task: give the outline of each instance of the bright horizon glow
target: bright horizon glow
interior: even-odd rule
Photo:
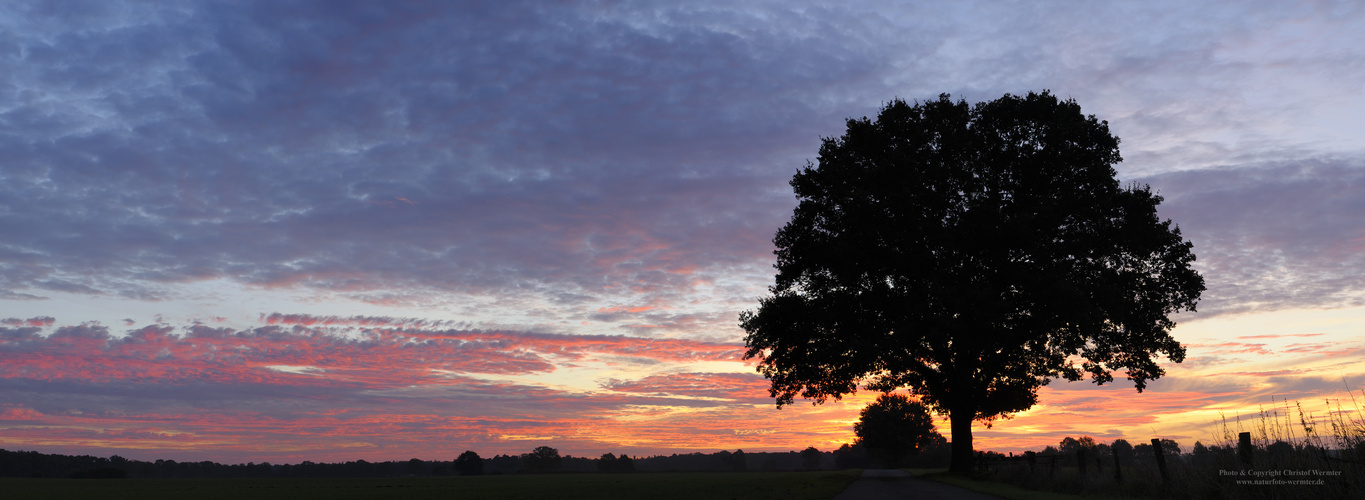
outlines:
[[[766,395],[767,383],[738,358],[742,344],[622,337],[592,337],[402,328],[395,330],[378,320],[275,315],[281,319],[240,334],[199,325],[191,332],[166,326],[132,329],[130,334],[103,336],[89,324],[66,327],[40,319],[20,323],[47,335],[7,336],[3,347],[29,353],[6,364],[3,377],[52,384],[79,382],[161,391],[173,405],[219,405],[209,414],[178,413],[168,409],[137,416],[1,404],[6,430],[0,448],[75,452],[93,447],[137,459],[211,460],[271,462],[426,459],[435,461],[470,448],[486,456],[523,453],[546,443],[577,457],[609,452],[647,455],[742,449],[750,451],[791,451],[813,446],[827,451],[850,442],[858,411],[877,395],[866,391],[815,407],[803,399],[778,411]],[[1135,443],[1155,437],[1177,440],[1187,451],[1196,441],[1215,445],[1219,422],[1257,417],[1262,410],[1297,401],[1319,418],[1326,416],[1323,400],[1339,400],[1346,409],[1355,409],[1348,387],[1357,392],[1365,347],[1357,335],[1362,308],[1323,311],[1298,310],[1218,316],[1179,324],[1174,335],[1189,347],[1186,363],[1165,365],[1169,373],[1139,394],[1123,379],[1104,386],[1059,380],[1042,389],[1037,406],[989,428],[975,426],[977,449],[1016,453],[1056,445],[1063,437],[1089,435],[1105,443],[1121,437]],[[204,383],[230,393],[265,395],[263,400],[223,405],[224,399],[200,395]],[[404,351],[435,342],[448,346],[416,359]],[[1332,381],[1287,390],[1283,377]],[[292,400],[299,391],[317,392],[318,408]],[[383,409],[385,402],[408,401],[411,411]]]

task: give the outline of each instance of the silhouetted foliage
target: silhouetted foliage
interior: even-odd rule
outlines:
[[[820,461],[822,454],[817,448],[809,447],[801,452],[802,468],[808,470],[815,470],[820,469]]]
[[[457,457],[453,465],[455,472],[460,475],[481,475],[484,471],[484,466],[483,459],[475,452],[471,450],[467,450]]]
[[[1266,452],[1273,459],[1281,459],[1294,453],[1296,447],[1282,440],[1278,440],[1264,447]],[[1166,446],[1165,442],[1162,442],[1163,450]]]
[[[1078,455],[1083,452],[1092,459],[1095,457],[1098,450],[1098,445],[1092,436],[1083,436],[1078,439],[1067,436],[1059,444],[1059,450],[1064,459],[1069,465],[1077,465]]]
[[[776,234],[777,282],[755,310],[740,314],[746,333],[746,359],[757,358],[779,407],[800,396],[818,403],[856,391],[860,383],[883,393],[906,386],[934,411],[951,416],[954,473],[969,473],[972,466],[971,422],[991,423],[1035,405],[1037,389],[1057,376],[1075,381],[1088,372],[1096,383],[1110,382],[1114,371],[1125,371],[1138,390],[1165,373],[1155,360],[1158,354],[1182,362],[1185,349],[1169,335],[1171,313],[1194,309],[1205,283],[1191,267],[1195,255],[1176,227],[1156,216],[1160,198],[1144,186],[1120,187],[1113,165],[1121,161],[1117,138],[1110,134],[1106,123],[1082,114],[1078,105],[1043,92],[969,105],[948,97],[912,105],[897,99],[883,107],[876,121],[848,119],[845,136],[823,140],[817,165],[808,165],[790,181],[799,200],[791,221]]]
[[[156,460],[152,462],[125,459],[116,455],[107,459],[98,457],[57,455],[26,451],[8,451],[0,449],[0,477],[111,477],[117,474],[111,470],[123,471],[129,478],[223,478],[312,477],[387,477],[436,474],[438,470],[449,470],[449,462],[414,460],[372,463],[362,460],[340,463],[317,463],[306,461],[291,465],[275,465],[268,463],[222,464],[209,461],[191,462],[178,462],[174,460]]]
[[[854,426],[854,432],[858,439],[857,443],[864,445],[886,468],[897,467],[902,458],[934,444],[945,442],[944,438],[935,431],[932,418],[924,405],[901,394],[882,394],[878,399],[861,410],[859,420]]]
[[[1164,455],[1170,456],[1179,455],[1182,453],[1180,445],[1176,441],[1169,439],[1161,439],[1160,442],[1162,449]]]
[[[416,458],[412,458],[407,463],[405,469],[405,473],[410,476],[429,475],[431,472],[431,468],[426,462]]]
[[[634,472],[634,462],[629,456],[622,454],[619,458],[610,453],[606,453],[598,459],[597,467],[600,472],[617,473]]]
[[[1133,447],[1133,453],[1135,457],[1140,457],[1144,458],[1153,457],[1154,453],[1151,445],[1147,443],[1139,443]]]
[[[522,456],[504,455],[497,455],[485,461],[486,473],[491,474],[505,474],[517,472],[523,470],[523,463]]]
[[[844,444],[834,452],[835,466],[841,469],[858,468],[868,468],[868,458],[865,446],[858,444],[852,445]]]
[[[731,470],[738,472],[748,471],[747,459],[743,450],[739,449],[729,457]]]
[[[562,460],[557,449],[547,446],[541,446],[536,448],[530,453],[522,456],[522,462],[529,471],[536,472],[549,472],[558,469]]]
[[[605,453],[598,460],[598,468],[600,472],[615,472],[617,457],[611,453]]]
[[[1135,455],[1134,446],[1124,439],[1116,439],[1111,445],[1111,451],[1123,464],[1130,464],[1133,462]]]
[[[432,461],[414,460],[383,462],[356,461],[332,463],[317,463],[306,461],[296,464],[249,463],[229,465],[206,461],[194,462],[125,460],[120,457],[67,456],[25,451],[7,451],[0,448],[0,477],[44,477],[48,478],[89,477],[96,470],[107,467],[125,471],[128,478],[295,478],[386,477],[467,474],[481,463],[483,474],[512,474],[529,470],[521,456],[501,455],[485,458],[468,450],[453,461]],[[722,451],[710,454],[696,453],[643,457],[615,456],[615,472],[674,472],[759,470],[772,471],[793,471],[806,468],[804,452],[760,452],[754,453]],[[564,455],[555,472],[588,472],[603,471],[600,459]],[[839,452],[820,452],[820,463],[835,463],[842,468],[865,466],[860,464],[849,465],[838,460]],[[862,446],[845,446],[840,450],[863,458]],[[910,466],[941,467],[940,462],[926,461],[921,464],[916,460],[909,462]]]
[[[627,473],[635,472],[635,467],[634,460],[629,456],[624,454],[617,458],[614,472]]]

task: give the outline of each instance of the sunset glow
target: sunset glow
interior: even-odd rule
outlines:
[[[974,430],[977,449],[1015,452],[1057,444],[1064,436],[1218,442],[1220,426],[1289,406],[1315,420],[1365,401],[1365,182],[1365,39],[1358,28],[1365,15],[1355,4],[1097,5],[991,3],[949,7],[716,4],[212,2],[184,3],[12,3],[0,8],[0,449],[218,462],[451,460],[463,451],[519,455],[546,444],[572,456],[831,449],[853,441],[852,424],[875,393],[863,392],[818,406],[804,401],[778,409],[746,351],[737,318],[773,285],[773,236],[796,204],[788,182],[849,119],[870,115],[891,98],[932,99],[942,92],[974,102],[1043,89],[1074,99],[1121,138],[1120,182],[1148,184],[1165,199],[1159,209],[1192,243],[1209,290],[1171,333],[1189,352],[1140,394],[1118,373],[1113,384],[1052,380],[1031,410]]]

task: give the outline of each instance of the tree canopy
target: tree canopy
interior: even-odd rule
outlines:
[[[817,448],[811,446],[801,451],[800,453],[802,464],[802,468],[808,470],[816,470],[820,469],[820,461],[822,454]]]
[[[925,406],[901,394],[884,394],[861,411],[859,420],[854,426],[857,443],[865,446],[887,467],[894,468],[904,456],[916,453],[926,447],[944,442],[943,437],[935,430],[931,416]]]
[[[1160,220],[1155,209],[1162,199],[1146,186],[1120,186],[1113,166],[1121,161],[1117,139],[1103,121],[1082,113],[1078,104],[1042,92],[968,105],[947,95],[918,104],[895,99],[881,110],[876,120],[850,119],[843,137],[823,139],[817,165],[809,164],[790,181],[799,200],[791,221],[775,235],[777,281],[755,311],[740,313],[746,334],[746,359],[757,358],[779,407],[800,396],[818,403],[866,388],[886,392],[905,386],[932,410],[951,416],[954,472],[971,468],[971,422],[989,423],[1035,405],[1039,387],[1058,377],[1074,381],[1088,373],[1095,383],[1108,383],[1119,370],[1139,389],[1164,374],[1156,358],[1183,361],[1185,349],[1169,335],[1174,312],[1193,309],[1204,288],[1203,278],[1192,269],[1192,246],[1168,220]]]
[[[557,449],[547,446],[539,446],[530,453],[522,455],[522,460],[528,470],[535,472],[547,472],[552,471],[558,468],[562,460]]]
[[[453,464],[455,470],[461,475],[479,475],[483,473],[484,469],[483,459],[475,452],[471,450],[467,450],[457,457]]]
[[[620,472],[634,472],[634,460],[627,455],[622,454],[619,458],[611,453],[605,453],[598,460],[598,470],[602,472],[609,472],[613,473]]]

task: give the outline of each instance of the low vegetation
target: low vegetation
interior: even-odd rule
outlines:
[[[1111,444],[1098,443],[1088,436],[1064,439],[1059,448],[1049,447],[1042,452],[1009,457],[990,453],[979,455],[977,479],[1007,483],[1033,490],[1111,498],[1174,498],[1301,499],[1356,498],[1365,488],[1365,411],[1343,409],[1339,403],[1328,403],[1323,415],[1316,415],[1297,403],[1283,402],[1249,418],[1234,417],[1216,423],[1215,443],[1207,446],[1199,441],[1186,451],[1170,440],[1160,440],[1161,446],[1144,443],[1133,446],[1121,439]]]
[[[597,459],[567,456],[545,445],[526,455],[483,458],[469,450],[452,462],[408,461],[293,465],[142,462],[113,457],[64,456],[0,450],[0,490],[17,498],[185,498],[583,498],[649,497],[654,498],[833,498],[855,480],[862,468],[884,464],[860,444],[826,452],[811,447],[801,452],[771,453],[719,452],[646,457],[606,454]],[[1011,499],[1056,498],[1120,499],[1165,498],[1309,499],[1354,498],[1365,489],[1365,411],[1331,403],[1316,415],[1298,403],[1281,402],[1247,418],[1236,416],[1216,422],[1211,445],[1196,441],[1190,449],[1166,438],[1132,444],[1122,438],[1106,444],[1088,436],[1069,437],[1041,451],[1009,456],[988,452],[978,453],[974,477],[951,476],[918,470],[917,475]],[[927,468],[941,472],[948,462],[949,446],[938,440],[925,449],[895,461],[898,467]]]

